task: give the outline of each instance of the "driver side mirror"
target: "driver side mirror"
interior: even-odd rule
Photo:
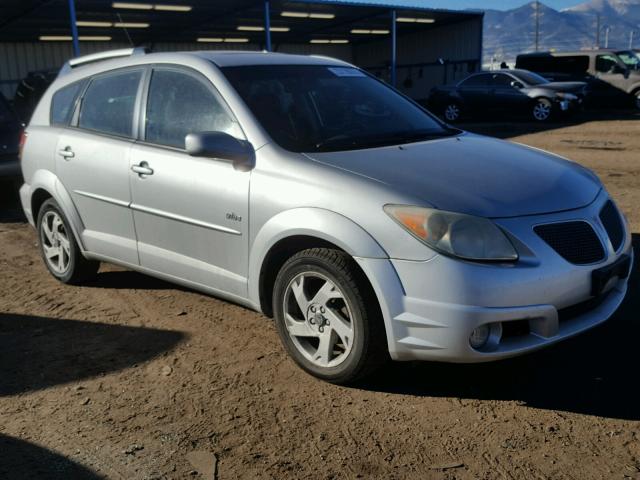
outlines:
[[[247,141],[238,139],[224,132],[219,132],[207,131],[205,132],[189,133],[185,138],[185,148],[188,154],[195,157],[199,157],[214,158],[231,161],[236,170],[245,171],[251,170],[255,165],[255,151],[251,144]]]
[[[513,88],[520,89],[524,88],[524,86],[521,82],[513,80],[510,84]]]

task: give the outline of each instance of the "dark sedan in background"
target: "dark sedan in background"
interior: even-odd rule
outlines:
[[[484,117],[493,113],[512,115],[522,115],[539,122],[547,121],[556,113],[573,111],[581,106],[585,96],[587,85],[583,82],[550,82],[540,75],[524,70],[498,70],[500,71],[482,72],[473,74],[454,85],[443,86],[432,89],[428,104],[434,111],[442,114],[447,121],[452,122],[458,121],[462,116],[472,116],[478,113]]]

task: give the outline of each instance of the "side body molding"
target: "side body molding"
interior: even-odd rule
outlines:
[[[333,243],[354,257],[379,258],[387,259],[388,255],[376,241],[360,226],[343,215],[325,209],[309,207],[302,207],[284,211],[274,216],[261,226],[251,243],[249,259],[248,283],[249,301],[260,311],[259,285],[260,273],[264,261],[271,248],[282,239],[295,236],[312,236]]]

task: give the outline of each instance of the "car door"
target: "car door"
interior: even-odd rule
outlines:
[[[469,77],[461,82],[458,87],[458,92],[463,101],[464,108],[469,110],[478,111],[486,108],[490,105],[489,90],[489,81],[492,75],[488,74],[477,74]]]
[[[523,84],[511,76],[503,73],[497,73],[492,75],[489,89],[492,100],[490,110],[501,112],[507,112],[512,114],[519,111],[523,111],[530,103],[531,99],[516,86],[511,83],[518,82],[522,85]]]
[[[626,85],[628,81],[624,66],[617,56],[612,54],[598,54],[595,58],[595,72],[596,79],[593,93],[599,103],[606,104],[612,101],[617,102],[623,101],[627,98]]]
[[[235,296],[246,297],[246,277],[248,258],[248,200],[250,173],[236,170],[231,162],[219,159],[192,157],[185,152],[185,136],[189,133],[208,131],[221,131],[245,139],[241,129],[223,99],[207,78],[187,68],[167,66],[153,67],[147,90],[141,130],[141,141],[131,149],[129,177],[132,195],[132,207],[138,243],[140,262],[143,267],[205,286]]]
[[[79,108],[68,128],[61,129],[56,151],[56,167],[58,177],[70,195],[84,225],[84,229],[81,235],[86,248],[91,252],[131,264],[138,264],[137,246],[132,213],[129,207],[131,200],[129,185],[129,157],[135,131],[136,104],[142,82],[143,68],[120,70],[96,76],[89,80],[79,103]]]

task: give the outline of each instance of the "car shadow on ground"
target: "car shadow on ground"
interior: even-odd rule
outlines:
[[[4,313],[0,313],[0,397],[38,390],[57,385],[89,378],[134,366],[172,349],[187,336],[182,332],[120,325]]]
[[[485,364],[463,365],[423,362],[409,363],[392,363],[380,376],[359,387],[370,390],[429,397],[458,397],[467,399],[519,401],[529,407],[578,413],[619,419],[640,420],[640,392],[637,369],[640,364],[640,274],[636,257],[627,295],[621,307],[608,322],[590,331],[542,351],[514,359]],[[640,234],[633,234],[634,249],[638,253],[640,246]]]
[[[128,290],[130,289],[135,290],[167,290],[192,291],[177,284],[168,282],[154,277],[133,271],[127,270],[119,270],[117,271],[104,271],[100,272],[92,279],[83,284],[83,287],[94,288],[99,288],[119,290],[123,289]]]
[[[569,127],[579,125],[593,121],[640,120],[640,111],[620,109],[616,110],[603,109],[601,110],[591,110],[575,113],[574,115],[552,120],[546,123],[532,122],[527,120],[490,117],[482,120],[474,119],[465,120],[454,126],[470,132],[502,139],[507,139],[523,135],[532,134]],[[610,150],[616,147],[606,146],[599,148],[586,145],[582,148],[595,148],[605,150]]]
[[[73,479],[98,480],[105,478],[83,466],[74,462],[59,454],[29,442],[0,434],[0,478],[7,480],[40,479],[55,480],[69,480]]]

